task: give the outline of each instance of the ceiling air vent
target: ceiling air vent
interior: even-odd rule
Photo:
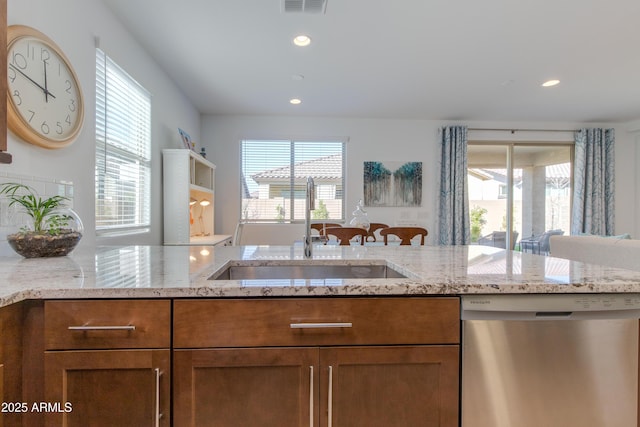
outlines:
[[[326,6],[327,0],[282,0],[283,4],[283,11],[286,13],[299,13],[320,14],[324,14],[326,11]]]

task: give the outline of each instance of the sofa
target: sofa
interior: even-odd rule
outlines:
[[[562,258],[588,263],[598,264],[613,267],[640,271],[640,240],[625,238],[628,235],[610,237],[594,236],[561,236],[557,235],[550,238],[550,256]]]

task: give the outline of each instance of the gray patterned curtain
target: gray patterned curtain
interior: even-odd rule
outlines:
[[[453,126],[440,128],[442,154],[441,159],[440,190],[438,235],[438,244],[443,245],[465,245],[470,243],[470,227],[467,174],[467,127],[463,126]]]
[[[601,235],[614,235],[614,146],[615,140],[614,129],[585,128],[575,132],[574,187],[572,217],[572,234],[587,233]]]

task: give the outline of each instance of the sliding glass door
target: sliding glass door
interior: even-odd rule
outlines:
[[[547,251],[543,237],[553,230],[558,234],[569,233],[570,227],[571,192],[571,177],[573,148],[571,144],[531,143],[479,143],[469,142],[468,151],[468,173],[472,242],[501,247],[510,247],[517,250],[528,249],[541,252]],[[526,243],[532,241],[537,243],[526,248]]]

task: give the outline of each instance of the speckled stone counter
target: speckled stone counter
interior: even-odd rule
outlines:
[[[78,248],[68,257],[40,259],[24,259],[17,255],[0,257],[0,307],[26,299],[91,298],[146,298],[215,297],[390,295],[449,295],[515,293],[623,293],[640,292],[640,273],[543,256],[513,252],[482,246],[429,247],[364,247],[316,246],[311,260],[304,260],[301,247],[265,246],[221,247],[158,246],[125,246],[119,247]],[[207,280],[213,273],[232,264],[275,264],[385,264],[404,274],[407,278],[379,279],[248,280]]]

